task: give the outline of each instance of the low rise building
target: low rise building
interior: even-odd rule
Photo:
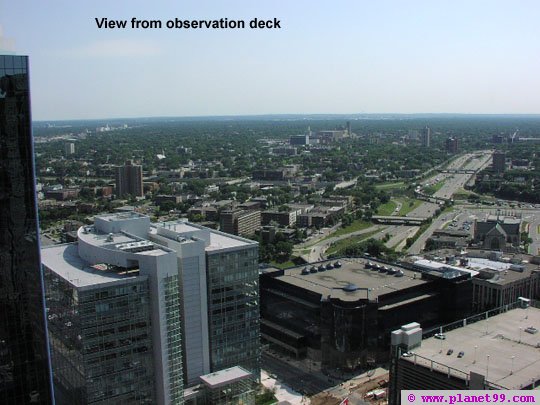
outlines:
[[[414,270],[365,258],[352,258],[315,263],[310,265],[281,270],[272,268],[263,270],[260,279],[261,301],[261,331],[263,339],[295,357],[307,357],[321,362],[323,368],[339,368],[351,370],[360,367],[370,367],[388,360],[390,331],[421,316],[423,324],[432,326],[443,324],[469,314],[472,294],[472,272],[444,268],[430,271]]]
[[[261,211],[257,210],[247,210],[237,209],[235,210],[231,210],[223,211],[220,215],[220,227],[221,231],[234,235],[245,236],[252,236],[261,226]]]
[[[505,217],[497,215],[489,215],[483,220],[475,220],[474,225],[474,235],[473,242],[478,246],[491,250],[500,250],[504,251],[519,247],[520,241],[520,232],[521,218]]]
[[[277,211],[271,210],[273,211],[263,211],[261,214],[261,221],[262,225],[268,225],[274,222],[278,224],[285,227],[294,226],[297,220],[297,210]]]
[[[489,312],[482,313],[436,329],[428,328],[421,324],[410,324],[392,332],[392,342],[390,372],[389,405],[400,405],[400,390],[520,390],[537,389],[540,385],[540,354],[539,349],[540,312],[535,301],[521,300]]]

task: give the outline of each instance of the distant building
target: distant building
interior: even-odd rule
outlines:
[[[80,190],[77,188],[63,188],[59,189],[48,189],[44,191],[44,195],[46,199],[52,199],[57,201],[61,201],[72,200],[78,198]]]
[[[335,142],[340,140],[349,136],[347,130],[341,129],[336,130],[327,130],[319,131],[313,136],[318,140],[320,144],[327,144]]]
[[[492,160],[493,170],[500,173],[505,171],[506,169],[506,153],[501,151],[495,151],[492,156]]]
[[[458,153],[459,148],[458,139],[453,137],[451,137],[447,139],[445,144],[446,148],[446,151],[451,154],[455,154]]]
[[[273,154],[280,156],[292,156],[297,155],[297,148],[295,147],[276,147],[271,150]]]
[[[492,138],[492,143],[499,144],[501,144],[505,142],[506,141],[506,137],[502,135],[493,135]]]
[[[224,211],[220,214],[220,227],[221,231],[234,235],[245,236],[252,236],[261,226],[261,212],[258,210],[248,210],[239,209]]]
[[[400,405],[400,390],[526,390],[537,389],[540,385],[540,369],[537,365],[540,360],[538,349],[538,333],[540,322],[540,311],[534,301],[520,300],[520,302],[505,306],[491,312],[482,313],[441,328],[426,328],[423,324],[413,323],[404,326],[391,333],[391,353],[389,397],[388,405]]]
[[[470,239],[470,235],[468,232],[455,230],[444,229],[440,229],[434,231],[432,235],[427,239],[426,244],[426,250],[433,250],[447,248],[455,248],[466,247]]]
[[[519,247],[520,241],[520,231],[521,219],[518,218],[504,217],[492,215],[488,215],[484,221],[475,220],[474,225],[474,237],[473,242],[485,249],[494,250],[507,250]]]
[[[309,145],[310,141],[310,137],[308,133],[304,135],[294,135],[290,136],[289,141],[290,145],[302,146]]]
[[[429,148],[431,145],[431,128],[426,126],[422,131],[421,138],[422,146],[425,147]]]
[[[65,152],[66,156],[68,156],[74,154],[75,154],[75,143],[69,141],[64,144]]]
[[[293,210],[286,211],[263,211],[261,215],[261,221],[262,225],[269,225],[273,222],[285,227],[294,226],[297,220],[297,211]]]
[[[132,161],[128,160],[125,165],[116,167],[116,193],[118,197],[123,197],[129,195],[136,197],[140,197],[144,196],[142,170],[142,166],[138,165],[134,165]]]
[[[253,180],[276,181],[281,181],[285,180],[287,175],[287,170],[283,169],[261,169],[253,171],[252,176]]]

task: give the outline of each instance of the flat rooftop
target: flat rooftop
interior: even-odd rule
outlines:
[[[169,253],[171,251],[166,248],[142,238],[131,236],[122,232],[112,234],[108,234],[97,232],[94,226],[86,226],[79,229],[77,236],[81,240],[95,246],[110,250],[116,250],[120,252],[133,252],[142,255],[157,256]]]
[[[433,337],[422,340],[421,346],[412,350],[416,355],[416,363],[429,368],[431,360],[436,364],[433,368],[444,373],[448,373],[448,366],[452,369],[452,374],[456,375],[455,370],[468,375],[471,371],[486,376],[487,380],[506,388],[516,390],[531,384],[532,380],[536,381],[540,380],[540,309],[530,307],[526,309],[519,308],[455,329],[448,331],[443,330],[445,336],[444,340]],[[415,356],[401,358],[414,362]],[[462,358],[457,357],[461,351],[465,352]],[[525,330],[534,331],[531,327],[536,329],[537,333],[530,333]],[[452,354],[447,354],[449,349],[453,350]]]
[[[105,266],[98,265],[93,267],[79,257],[77,244],[73,244],[55,245],[41,249],[41,258],[42,264],[77,288],[80,288],[109,283],[133,279],[140,277],[138,271],[131,273],[120,273],[113,271],[107,271]]]
[[[251,373],[242,368],[243,367],[235,366],[230,368],[221,370],[216,372],[201,376],[199,377],[203,382],[207,386],[212,389],[217,388],[221,386],[226,385],[242,380],[252,377]]]
[[[374,299],[385,294],[424,284],[428,281],[421,280],[421,274],[395,265],[389,265],[365,258],[356,258],[352,259],[338,259],[342,266],[338,268],[326,269],[327,264],[335,264],[337,260],[331,260],[284,270],[284,275],[275,278],[298,287],[318,293],[324,296],[328,296],[346,301],[355,301],[359,299]],[[326,270],[307,274],[303,274],[305,267],[309,271],[313,266],[317,268],[324,266]],[[380,268],[366,268],[367,262],[380,266]]]
[[[180,234],[194,232],[204,230],[209,231],[210,237],[209,245],[204,249],[208,252],[218,251],[224,249],[238,248],[257,244],[257,242],[234,235],[231,235],[208,228],[198,226],[187,222],[179,221],[172,221],[174,222],[158,223],[151,224],[157,227],[162,227]]]

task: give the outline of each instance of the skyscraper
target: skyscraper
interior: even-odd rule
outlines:
[[[0,401],[4,404],[51,403],[50,373],[44,305],[43,280],[40,266],[32,136],[31,127],[28,58],[24,56],[0,56],[0,326]]]
[[[506,153],[502,151],[495,151],[492,156],[492,162],[493,170],[496,172],[504,172],[506,168]]]
[[[80,227],[77,234],[78,244],[56,245],[42,249],[42,259],[46,274],[47,306],[49,310],[51,345],[55,393],[59,402],[73,404],[137,403],[183,405],[182,355],[179,281],[176,252],[144,239],[150,224],[149,218],[132,212],[97,216],[93,226]]]
[[[422,146],[429,148],[431,145],[431,128],[426,126],[422,131],[422,136],[421,138],[422,142]]]
[[[449,139],[448,137],[445,143],[447,153],[454,154],[458,153],[459,146],[458,139],[454,137],[450,137]]]
[[[205,381],[202,376],[239,366],[250,382],[259,380],[260,366],[258,264],[258,243],[181,221],[151,224],[148,216],[131,212],[97,216],[93,226],[84,226],[78,230],[78,244],[53,246],[42,250],[42,258],[46,273],[54,379],[72,403],[82,404],[130,401],[164,404],[182,404],[182,386],[192,387]],[[137,380],[153,381],[153,385],[136,384]],[[235,379],[235,373],[224,372],[224,377]],[[152,400],[152,390],[157,398]]]
[[[119,198],[128,195],[136,197],[140,197],[144,196],[142,174],[142,167],[139,165],[134,165],[132,161],[128,160],[125,165],[116,167],[116,193]]]

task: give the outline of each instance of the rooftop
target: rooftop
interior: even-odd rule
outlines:
[[[74,286],[78,288],[133,279],[139,277],[139,271],[121,273],[114,271],[109,271],[107,266],[101,265],[91,266],[79,257],[77,244],[65,244],[41,248],[41,260],[44,265]]]
[[[180,234],[185,233],[197,232],[203,230],[208,231],[210,235],[209,245],[205,248],[207,252],[211,252],[221,250],[248,246],[257,244],[257,242],[251,240],[217,231],[207,228],[201,227],[197,225],[182,221],[173,221],[159,224],[153,224],[156,226],[161,226],[167,228],[167,229]]]
[[[414,272],[401,267],[377,262],[371,259],[359,258],[352,259],[340,259],[341,267],[335,268],[336,260],[326,261],[310,265],[297,267],[284,270],[284,275],[275,277],[282,281],[317,293],[346,301],[355,301],[359,299],[368,299],[372,300],[382,295],[396,291],[420,285],[427,283],[421,277],[420,273]],[[368,263],[373,264],[372,268],[365,268]],[[320,267],[324,267],[324,271],[319,271]],[[313,266],[316,270],[311,273]],[[328,268],[329,263],[333,268]]]
[[[540,309],[530,307],[525,309],[517,308],[474,323],[469,322],[466,326],[447,331],[444,331],[445,340],[434,337],[423,340],[420,347],[415,348],[413,352],[419,356],[403,357],[409,361],[429,367],[432,361],[437,364],[434,368],[444,367],[440,371],[445,373],[450,372],[455,375],[461,374],[462,378],[472,372],[484,375],[488,381],[509,389],[520,389],[540,379]],[[463,357],[458,357],[459,352],[463,352]],[[453,353],[448,354],[451,348]]]
[[[242,368],[243,367],[235,366],[230,368],[221,370],[216,372],[201,376],[200,377],[203,382],[207,386],[212,389],[217,388],[221,386],[233,383],[237,381],[243,380],[251,377],[251,373]]]

